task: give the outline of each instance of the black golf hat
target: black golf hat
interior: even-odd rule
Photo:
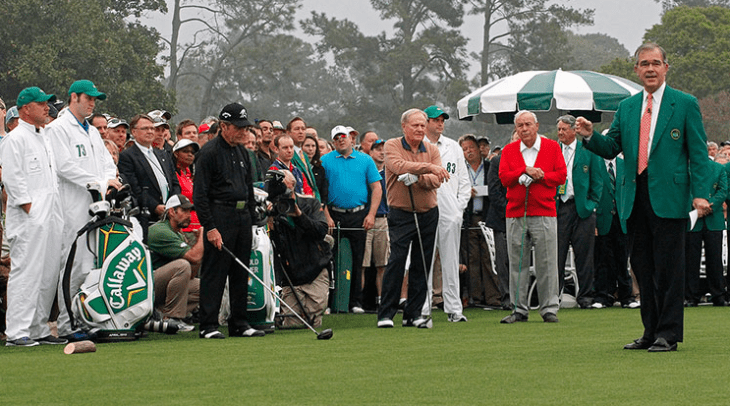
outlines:
[[[233,103],[225,106],[222,110],[219,116],[219,120],[231,123],[232,124],[239,128],[244,127],[251,126],[252,124],[248,119],[248,114],[246,108],[242,105],[238,103]]]

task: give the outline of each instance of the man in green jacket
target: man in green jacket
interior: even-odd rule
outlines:
[[[725,227],[725,220],[722,205],[728,194],[728,188],[727,175],[724,168],[720,163],[712,162],[709,168],[711,184],[709,200],[715,210],[709,215],[698,219],[695,225],[686,236],[686,268],[685,307],[696,307],[704,293],[700,291],[700,269],[703,241],[705,254],[705,266],[708,288],[711,295],[711,301],[714,306],[727,306],[725,282],[723,278],[722,249],[723,231]]]
[[[657,352],[676,351],[678,342],[683,341],[683,303],[685,264],[685,238],[688,215],[693,206],[701,217],[721,208],[712,208],[708,200],[709,196],[708,165],[706,138],[698,103],[695,97],[671,88],[664,83],[669,67],[664,50],[658,44],[646,43],[637,49],[634,69],[644,86],[644,91],[621,101],[608,133],[604,136],[594,131],[592,123],[583,117],[576,119],[577,132],[584,137],[584,144],[588,149],[605,158],[612,158],[623,151],[625,160],[623,194],[617,203],[620,220],[626,220],[631,248],[631,264],[639,283],[642,303],[641,312],[644,329],[642,337],[626,345],[624,349]]]
[[[594,278],[594,245],[596,221],[595,210],[600,201],[603,190],[603,181],[601,176],[602,166],[602,159],[582,146],[576,139],[575,126],[576,119],[571,115],[564,115],[557,119],[558,135],[567,170],[567,178],[565,183],[557,188],[556,200],[557,204],[558,248],[558,266],[560,290],[562,294],[564,286],[565,266],[569,251],[569,246],[573,246],[574,264],[577,272],[579,289],[576,293],[576,300],[580,307],[586,309],[594,306],[593,296]],[[595,307],[602,307],[599,303]]]

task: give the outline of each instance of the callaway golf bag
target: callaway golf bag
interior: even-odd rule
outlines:
[[[132,199],[127,185],[108,201],[104,199],[104,187],[90,184],[88,188],[93,197],[93,202],[90,206],[91,220],[79,231],[70,251],[67,261],[63,281],[64,299],[72,325],[96,333],[99,341],[135,340],[135,330],[150,317],[153,311],[154,290],[153,281],[153,272],[149,253],[139,237],[133,233],[130,219],[137,209],[132,209]],[[71,271],[77,249],[87,249],[95,255],[94,266],[77,292],[69,292]],[[86,237],[81,246],[77,247],[80,238],[86,232]]]

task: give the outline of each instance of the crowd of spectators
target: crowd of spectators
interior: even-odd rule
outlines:
[[[393,327],[392,318],[400,308],[404,313],[403,326],[425,327],[431,308],[443,308],[452,322],[466,322],[463,308],[514,310],[507,323],[527,320],[529,279],[519,280],[519,298],[514,298],[516,286],[510,279],[510,267],[529,269],[531,253],[515,251],[524,247],[522,209],[510,188],[525,184],[519,169],[509,175],[523,142],[540,144],[535,115],[523,114],[516,117],[516,130],[502,158],[500,146],[492,146],[486,136],[443,134],[448,114],[436,106],[406,112],[401,119],[403,135],[384,140],[374,131],[361,132],[343,125],[319,132],[297,116],[286,123],[267,119],[250,120],[244,107],[234,103],[199,123],[186,118],[173,127],[170,113],[160,109],[125,118],[93,113],[95,102],[107,98],[90,81],[78,81],[70,88],[67,107],[38,88],[26,88],[10,110],[0,99],[0,130],[4,188],[3,219],[7,215],[0,266],[0,287],[8,345],[60,344],[89,337],[82,331],[71,331],[62,308],[58,321],[58,338],[46,326],[62,272],[53,268],[68,251],[67,241],[88,219],[89,198],[83,185],[95,180],[116,187],[128,183],[138,205],[142,239],[152,251],[155,276],[155,308],[188,332],[199,322],[200,338],[223,338],[216,321],[226,278],[247,278],[220,251],[222,245],[250,245],[251,234],[239,230],[252,227],[252,187],[263,188],[269,172],[277,174],[295,203],[292,211],[273,216],[267,228],[283,261],[277,262],[290,279],[282,294],[293,307],[301,300],[314,325],[319,326],[328,306],[329,262],[344,237],[349,239],[353,263],[348,308],[351,313],[378,312],[378,327]],[[621,188],[622,159],[604,160],[581,146],[575,136],[575,117],[563,116],[556,123],[560,143],[543,141],[567,167],[554,179],[555,187],[537,191],[543,200],[528,210],[556,218],[557,236],[538,238],[541,224],[529,223],[528,239],[551,242],[536,253],[536,265],[549,262],[548,275],[536,274],[542,317],[554,316],[565,294],[566,263],[574,265],[578,288],[571,293],[580,308],[639,307],[639,292],[629,270],[625,225],[617,218],[615,196]],[[728,184],[730,141],[719,145],[707,143],[708,158],[714,160],[713,216],[702,217],[688,233],[685,306],[708,302],[718,306],[727,305],[727,281],[723,275],[722,240],[726,227],[724,211],[718,209],[729,199]],[[244,304],[231,300],[230,335],[259,336],[246,322]],[[86,257],[74,269],[73,284],[77,288],[90,268]],[[43,198],[50,203],[35,220],[26,216]],[[703,244],[707,278],[703,285],[699,276]],[[213,277],[207,268],[231,268]],[[232,294],[245,297],[246,289],[231,287]],[[535,131],[521,135],[521,128],[532,125]],[[323,244],[326,235],[336,236],[333,244]],[[297,320],[291,319],[278,325],[291,327]],[[321,255],[302,255],[316,249]],[[485,228],[492,234],[488,245]]]

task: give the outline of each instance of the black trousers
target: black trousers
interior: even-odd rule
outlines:
[[[614,292],[618,293],[617,298],[622,305],[627,304],[634,299],[632,292],[632,280],[628,268],[627,235],[622,232],[618,215],[614,214],[609,232],[605,235],[596,236],[595,243],[595,301],[607,306],[612,306],[615,300]]]
[[[571,244],[573,248],[576,270],[578,278],[579,289],[576,300],[581,307],[588,307],[593,303],[594,269],[594,244],[596,221],[595,213],[584,219],[579,216],[576,210],[574,198],[564,202],[560,202],[557,215],[558,233],[558,270],[560,293],[564,290],[565,278],[565,266]]]
[[[643,338],[653,341],[658,338],[664,338],[669,344],[683,341],[683,307],[685,272],[685,238],[688,219],[670,219],[658,217],[653,211],[649,197],[647,178],[647,170],[637,177],[636,194],[632,213],[627,223],[631,256],[631,264],[639,284],[641,295],[641,315],[644,328]],[[664,191],[665,194],[673,191]]]
[[[336,226],[348,229],[359,229],[357,230],[341,230],[339,236],[341,238],[348,238],[351,247],[352,255],[352,268],[349,303],[349,308],[358,307],[362,307],[362,288],[361,284],[362,266],[367,233],[363,228],[363,222],[368,213],[368,209],[366,208],[354,213],[343,213],[332,210],[329,210],[330,216],[333,220]],[[334,254],[336,258],[338,247],[338,240],[337,229],[335,229],[335,241]]]
[[[725,282],[723,275],[722,254],[722,244],[723,234],[722,230],[715,231],[707,230],[705,226],[702,231],[694,232],[688,232],[686,239],[686,270],[685,299],[697,303],[706,292],[700,291],[700,271],[702,247],[704,241],[705,253],[705,260],[708,288],[712,301],[725,300],[726,293]]]
[[[383,277],[381,297],[381,305],[378,312],[378,319],[391,319],[397,314],[401,288],[404,276],[406,259],[410,247],[410,267],[408,271],[408,297],[403,316],[404,319],[414,319],[420,317],[427,294],[426,273],[430,272],[430,268],[439,216],[438,208],[436,207],[426,212],[417,214],[423,245],[423,254],[426,260],[426,269],[424,269],[420,246],[413,213],[397,209],[391,209],[388,216],[388,221],[390,241],[390,257]]]
[[[218,317],[227,277],[229,281],[229,294],[231,310],[231,315],[228,323],[230,332],[238,331],[249,327],[247,316],[248,283],[249,277],[248,272],[235,262],[228,253],[217,249],[203,235],[204,241],[204,254],[200,278],[200,331],[218,328]],[[232,207],[214,205],[212,212],[217,228],[226,247],[230,250],[244,263],[248,264],[250,259],[252,240],[251,227],[252,223],[248,210],[237,210]]]

